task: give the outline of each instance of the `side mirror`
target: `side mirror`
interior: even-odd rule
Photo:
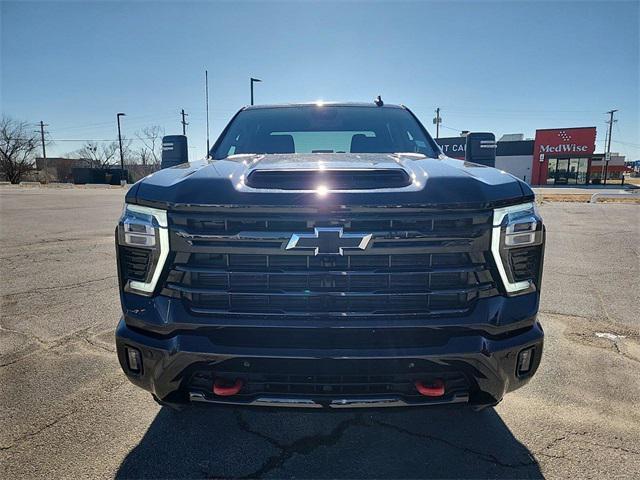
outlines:
[[[167,136],[164,136],[162,140],[162,148],[161,169],[168,168],[188,162],[188,154],[187,137],[183,135],[171,135]]]
[[[494,133],[478,132],[466,134],[465,161],[476,163],[491,167],[495,167],[497,145],[495,139]]]

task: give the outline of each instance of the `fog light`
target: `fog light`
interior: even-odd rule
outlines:
[[[534,351],[534,347],[530,347],[521,351],[518,355],[517,368],[517,375],[523,375],[527,373],[531,370]]]
[[[124,349],[126,350],[127,362],[129,370],[135,373],[139,373],[141,370],[141,355],[138,349],[127,347]]]

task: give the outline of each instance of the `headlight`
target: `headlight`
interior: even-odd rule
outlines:
[[[119,272],[123,288],[127,291],[149,295],[153,294],[169,251],[169,242],[167,216],[166,211],[158,209],[136,205],[126,204],[117,228]]]
[[[507,294],[525,293],[539,288],[542,269],[544,246],[544,226],[535,204],[534,202],[496,209],[494,211],[492,238],[492,253]]]

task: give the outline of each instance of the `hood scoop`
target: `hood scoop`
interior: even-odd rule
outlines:
[[[303,190],[315,191],[320,187],[330,190],[363,190],[401,188],[411,185],[412,181],[410,176],[404,169],[396,168],[373,168],[369,169],[292,169],[288,170],[280,169],[255,169],[247,176],[246,185],[252,188],[260,189]]]

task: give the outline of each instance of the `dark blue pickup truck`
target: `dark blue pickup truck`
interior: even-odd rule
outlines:
[[[467,148],[467,161],[447,158],[409,108],[376,102],[371,104],[307,104],[245,107],[234,116],[205,159],[158,171],[131,186],[115,235],[123,316],[116,330],[117,352],[122,368],[133,383],[151,392],[159,403],[175,407],[191,403],[320,408],[339,408],[466,404],[478,409],[497,404],[505,394],[523,385],[534,375],[542,355],[543,331],[537,319],[543,261],[545,230],[528,185],[504,172],[477,163],[473,153],[481,155],[493,146],[483,139],[478,148]]]

